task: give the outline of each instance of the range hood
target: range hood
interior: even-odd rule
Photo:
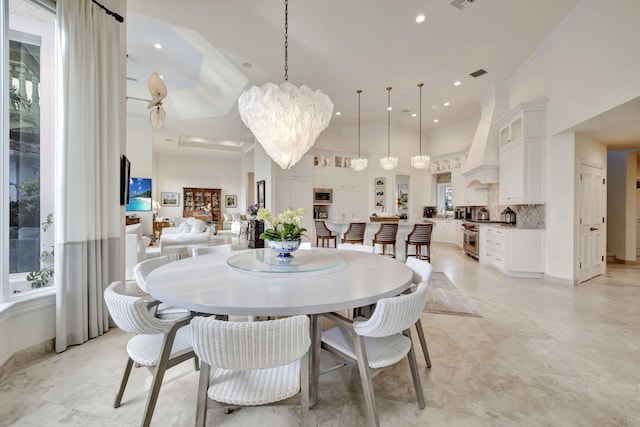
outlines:
[[[499,183],[499,130],[495,124],[498,119],[508,112],[509,104],[509,91],[506,82],[490,86],[480,100],[481,104],[481,115],[476,132],[472,141],[462,173],[466,180],[468,186]]]

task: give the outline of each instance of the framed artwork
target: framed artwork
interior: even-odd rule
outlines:
[[[150,178],[129,178],[129,202],[126,206],[126,211],[151,211],[152,203],[151,195],[152,181]]]
[[[257,182],[257,202],[259,206],[260,207],[264,208],[265,206],[265,182],[266,181],[262,180]]]
[[[316,166],[322,166],[322,156],[318,154],[314,154],[313,161],[313,165]]]
[[[385,206],[385,199],[375,199],[375,207],[384,210]]]
[[[375,189],[374,190],[374,194],[376,198],[383,198],[386,196],[384,188],[377,188]]]
[[[225,207],[228,208],[237,208],[237,196],[235,195],[226,195],[225,200]]]
[[[334,166],[339,168],[343,167],[343,160],[342,156],[335,156],[334,161]]]
[[[161,195],[161,202],[162,206],[177,207],[181,206],[180,205],[180,193],[168,192],[162,192]]]
[[[323,162],[322,166],[326,167],[330,167],[332,164],[332,160],[333,160],[331,155],[327,155],[323,156]]]
[[[385,187],[386,185],[386,178],[384,177],[378,177],[374,178],[374,186],[377,187]]]
[[[343,164],[345,168],[350,168],[351,166],[351,158],[349,157],[344,157],[344,159]]]

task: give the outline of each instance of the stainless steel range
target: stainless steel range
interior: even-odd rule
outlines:
[[[479,246],[479,233],[478,226],[476,223],[466,222],[461,225],[464,229],[463,234],[463,249],[466,254],[477,259],[479,258],[480,249]]]

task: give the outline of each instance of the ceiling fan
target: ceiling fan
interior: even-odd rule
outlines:
[[[166,118],[166,113],[162,106],[162,101],[167,95],[167,88],[163,79],[157,72],[153,72],[148,79],[148,88],[152,98],[151,100],[133,97],[127,97],[127,99],[131,99],[148,102],[147,109],[151,109],[149,118],[152,129],[157,130],[163,126]]]
[[[150,120],[151,126],[155,131],[161,128],[165,122],[166,114],[162,106],[162,101],[167,95],[167,88],[163,80],[158,73],[153,72],[148,79],[148,88],[153,99],[148,104],[147,109],[152,109],[150,113]]]

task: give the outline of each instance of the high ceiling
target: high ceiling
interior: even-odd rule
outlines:
[[[357,89],[362,89],[362,126],[386,123],[387,86],[391,86],[392,124],[417,127],[419,118],[411,116],[419,109],[417,84],[423,82],[423,131],[474,118],[479,112],[478,98],[491,83],[507,81],[573,9],[580,0],[476,0],[461,10],[450,4],[450,0],[291,0],[289,6],[288,76],[291,83],[321,90],[330,97],[339,116],[333,115],[331,126],[354,126],[357,122]],[[145,81],[154,70],[164,77],[169,94],[164,103],[167,114],[166,125],[154,135],[154,149],[162,151],[175,149],[179,145],[214,146],[229,152],[241,153],[249,149],[252,137],[237,113],[237,98],[244,89],[269,82],[284,82],[284,0],[192,0],[185,2],[170,0],[128,0],[128,96],[149,98]],[[148,117],[145,102],[129,100],[127,106],[129,117]],[[480,68],[488,73],[477,78],[468,75]],[[427,19],[419,25],[414,19],[423,13]],[[161,43],[162,49],[153,48],[154,43]]]

